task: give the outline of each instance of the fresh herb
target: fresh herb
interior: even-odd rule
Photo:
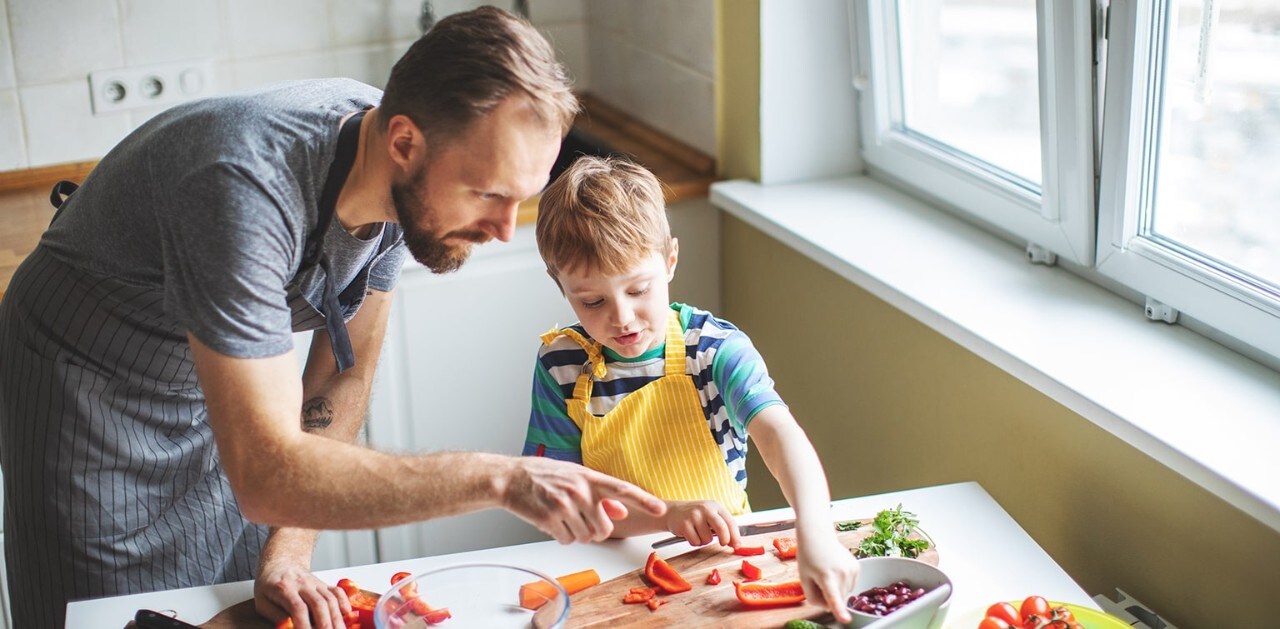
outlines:
[[[857,520],[853,520],[851,521],[839,522],[835,524],[836,531],[843,532],[852,531],[856,530],[865,523]]]
[[[807,619],[794,619],[789,621],[784,625],[783,629],[828,629],[827,626]]]
[[[855,554],[860,557],[881,556],[918,558],[920,554],[930,547],[930,543],[924,539],[914,539],[909,537],[916,532],[919,522],[914,513],[903,511],[901,503],[894,509],[881,510],[876,516],[873,523],[874,533],[861,541]]]

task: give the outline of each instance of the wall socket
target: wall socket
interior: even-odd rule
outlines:
[[[144,107],[164,107],[215,93],[213,63],[209,60],[202,60],[94,71],[89,76],[92,110],[95,115],[106,114]]]

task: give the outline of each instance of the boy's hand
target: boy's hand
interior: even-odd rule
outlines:
[[[852,621],[846,605],[847,599],[852,592],[859,567],[851,552],[839,542],[833,530],[829,529],[808,536],[802,535],[797,559],[800,579],[807,598],[810,602],[828,608],[842,625]]]
[[[668,510],[664,521],[667,529],[673,534],[684,538],[691,546],[703,546],[718,538],[720,544],[736,548],[739,544],[739,530],[734,518],[718,501],[667,501]]]
[[[539,457],[513,457],[513,466],[500,480],[502,506],[562,543],[601,541],[609,537],[614,528],[613,521],[627,517],[626,503],[654,517],[662,517],[668,510],[664,502],[632,484],[577,464]]]

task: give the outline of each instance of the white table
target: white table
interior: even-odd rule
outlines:
[[[917,514],[923,528],[937,544],[941,567],[952,580],[954,589],[949,618],[955,618],[999,600],[1019,600],[1032,594],[1094,608],[1094,602],[976,482],[966,482],[843,500],[833,503],[833,520],[871,517],[880,510],[899,505]],[[523,566],[556,576],[593,568],[604,581],[643,566],[651,543],[667,535],[657,534],[621,540],[613,540],[598,544],[565,546],[551,541],[331,570],[317,573],[324,581],[332,583],[345,576],[370,589],[389,589],[389,577],[400,570],[415,573],[460,563],[497,562]],[[202,623],[223,609],[252,597],[252,581],[73,602],[68,604],[66,626],[75,628],[100,627],[116,629],[124,626],[140,608],[178,611],[178,617],[193,623]],[[789,508],[755,513],[740,519],[742,523],[790,517]],[[691,550],[685,542],[662,549],[664,558]]]

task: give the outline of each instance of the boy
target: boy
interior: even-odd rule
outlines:
[[[800,577],[810,601],[830,608],[841,622],[847,622],[846,601],[858,568],[849,551],[838,542],[830,519],[828,482],[811,444],[777,394],[762,359],[745,334],[705,311],[668,301],[668,286],[677,265],[678,243],[670,234],[660,182],[645,168],[624,160],[582,157],[542,194],[536,231],[538,247],[550,273],[580,319],[577,325],[545,333],[535,369],[532,411],[524,454],[574,461],[634,483],[668,502],[667,514],[658,518],[637,514],[617,522],[614,537],[667,530],[698,546],[716,539],[727,546],[738,546],[738,530],[732,516],[747,512],[745,457],[749,435],[797,513]]]

